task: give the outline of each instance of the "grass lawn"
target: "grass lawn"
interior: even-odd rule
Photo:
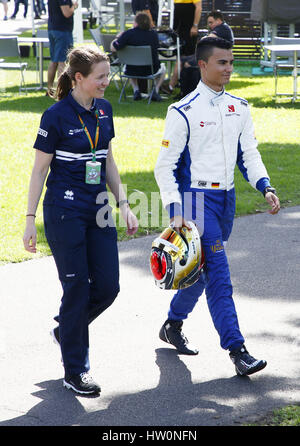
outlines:
[[[275,410],[271,413],[263,417],[255,423],[250,426],[300,426],[300,405],[291,405],[287,406]]]
[[[28,186],[34,157],[33,145],[41,116],[41,113],[54,102],[43,93],[32,90],[27,94],[18,94],[19,72],[5,72],[0,76],[0,118],[1,122],[0,145],[1,149],[0,206],[1,211],[0,220],[1,228],[0,263],[17,262],[32,258],[32,255],[24,251],[22,241],[25,219]],[[274,80],[272,76],[251,76],[251,64],[237,63],[235,72],[227,89],[233,94],[247,99],[250,103],[260,150],[273,184],[277,189],[283,206],[300,205],[300,152],[299,148],[300,134],[300,101],[293,104],[287,99],[273,100]],[[113,82],[106,92],[106,98],[112,103],[116,136],[113,141],[113,150],[123,183],[127,185],[128,194],[134,193],[135,200],[146,195],[150,201],[151,192],[158,192],[153,173],[164,129],[164,123],[167,107],[173,100],[169,98],[161,103],[152,103],[149,107],[145,101],[133,103],[131,98],[125,103],[118,104],[119,92]],[[237,203],[236,216],[267,210],[263,197],[250,186],[237,170],[236,175]],[[43,233],[42,207],[40,203],[37,214],[38,240],[38,253],[35,257],[51,254]],[[29,66],[25,76],[27,85],[32,87],[36,85],[35,59],[32,57],[27,60]],[[160,218],[160,227],[151,224],[151,213],[148,221],[141,225],[137,236],[160,230],[164,222]],[[279,86],[280,90],[293,90],[291,77],[281,76]],[[125,230],[121,228],[119,232],[119,239],[126,238]]]

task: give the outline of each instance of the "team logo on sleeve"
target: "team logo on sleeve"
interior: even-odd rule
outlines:
[[[38,134],[46,138],[48,136],[48,132],[45,130],[41,128],[38,129]]]
[[[169,145],[170,141],[168,140],[162,140],[162,146],[165,147],[169,147]]]

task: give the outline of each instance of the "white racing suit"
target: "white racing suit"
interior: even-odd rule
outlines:
[[[253,187],[262,192],[270,183],[268,174],[257,149],[257,143],[247,100],[230,95],[226,92],[216,93],[200,81],[196,89],[180,101],[170,106],[167,114],[163,141],[155,169],[155,177],[159,187],[163,204],[171,216],[183,214],[186,220],[192,220],[198,227],[201,237],[205,258],[205,273],[201,275],[199,281],[190,287],[177,292],[171,302],[168,318],[174,320],[184,320],[193,309],[205,287],[208,307],[216,329],[219,334],[222,348],[231,350],[239,347],[245,342],[240,330],[232,294],[232,288],[228,263],[224,247],[231,233],[235,212],[234,172],[236,164]]]

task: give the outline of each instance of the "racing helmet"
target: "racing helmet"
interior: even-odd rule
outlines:
[[[204,256],[201,244],[199,233],[194,223],[188,222],[191,229],[182,227],[178,233],[171,225],[167,228],[153,241],[150,258],[150,268],[156,284],[159,288],[168,290],[173,289],[184,289],[194,284],[198,279],[202,271],[204,264]]]

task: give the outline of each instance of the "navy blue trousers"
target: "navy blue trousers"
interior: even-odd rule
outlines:
[[[231,281],[229,267],[224,246],[230,235],[232,229],[235,211],[235,193],[233,189],[229,191],[215,190],[211,191],[201,190],[201,196],[198,201],[204,199],[203,212],[196,213],[196,209],[189,209],[190,205],[194,207],[197,202],[195,198],[199,192],[193,192],[193,196],[189,203],[185,200],[184,210],[196,216],[194,222],[199,228],[205,257],[205,272],[195,284],[188,288],[176,292],[171,302],[168,317],[172,320],[181,320],[186,319],[195,306],[201,294],[205,291],[209,310],[215,327],[219,335],[221,347],[225,349],[232,349],[237,348],[245,342],[240,330],[236,310],[232,295],[233,291]]]
[[[96,224],[96,215],[88,215],[59,207],[55,205],[44,205],[44,218],[45,234],[54,258],[63,290],[63,294],[59,314],[59,331],[61,351],[66,375],[76,375],[89,370],[89,340],[88,325],[98,316],[113,303],[119,291],[119,265],[117,243],[117,233],[114,227],[101,228]]]

